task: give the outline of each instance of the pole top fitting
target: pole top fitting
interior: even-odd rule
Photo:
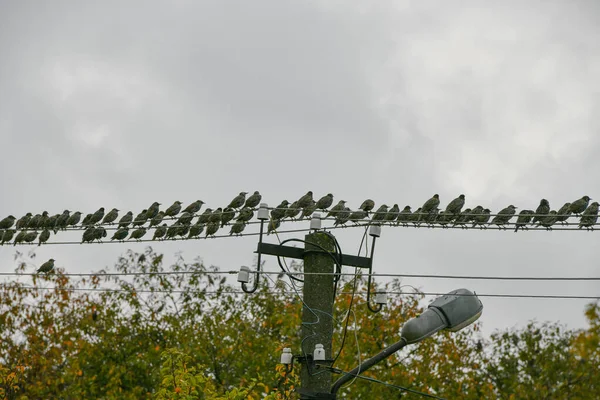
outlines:
[[[321,214],[319,213],[315,213],[312,217],[310,223],[310,229],[313,230],[320,230],[321,228]]]
[[[269,214],[268,207],[267,203],[261,203],[258,210],[257,217],[260,220],[268,220],[269,218]]]
[[[381,235],[381,226],[379,225],[371,225],[369,231],[369,235],[373,237],[380,237]]]

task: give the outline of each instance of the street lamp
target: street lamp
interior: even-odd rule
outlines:
[[[400,340],[385,349],[378,354],[367,360],[351,371],[338,379],[330,389],[334,399],[339,390],[343,385],[371,367],[390,356],[408,344],[414,344],[444,329],[455,332],[469,325],[478,319],[482,315],[483,306],[477,295],[466,289],[457,289],[435,299],[424,313],[408,321],[402,328]]]

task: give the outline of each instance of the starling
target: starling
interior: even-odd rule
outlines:
[[[460,195],[449,203],[446,208],[446,211],[456,215],[460,213],[465,203],[465,196],[466,195],[462,194]]]
[[[102,221],[102,224],[110,224],[114,222],[117,219],[119,210],[115,208],[112,209],[112,210],[107,213],[104,217]]]
[[[325,217],[326,218],[331,217],[335,217],[336,214],[340,211],[344,210],[345,208],[346,201],[345,200],[341,200],[334,206],[333,206]]]
[[[183,204],[179,201],[175,201],[172,205],[165,210],[165,216],[169,216],[173,217],[177,215],[181,210],[181,204]]]
[[[510,205],[509,206],[505,208],[498,212],[498,214],[492,219],[491,223],[497,225],[498,227],[502,226],[502,228],[506,229],[505,224],[507,224],[514,215],[516,210],[516,206]]]
[[[94,240],[95,234],[95,228],[93,227],[88,227],[84,232],[82,236],[82,240],[81,243],[87,242],[91,242]]]
[[[312,204],[313,200],[313,192],[311,191],[309,191],[304,195],[296,202],[298,206],[303,208],[308,206]]]
[[[529,224],[533,217],[533,213],[534,215],[536,213],[532,210],[529,210],[525,209],[527,210],[522,210],[519,214],[517,220],[515,224],[515,232],[517,232],[519,228],[523,229],[527,229],[526,225]]]
[[[159,211],[151,220],[149,225],[150,227],[157,226],[163,221],[164,215],[165,215],[163,211]]]
[[[47,211],[43,211],[40,217],[39,221],[37,225],[34,229],[41,228],[46,226],[46,223],[49,217],[49,213]]]
[[[215,210],[212,213],[209,217],[209,222],[215,222],[220,224],[221,220],[222,212],[222,208],[220,207]]]
[[[219,222],[209,222],[206,227],[206,230],[205,237],[212,236],[214,236],[218,230],[220,226]]]
[[[177,221],[178,224],[183,225],[189,225],[191,222],[193,218],[193,217],[192,213],[185,211],[180,215],[180,216]]]
[[[133,219],[133,213],[130,211],[129,211],[120,219],[118,225],[120,228],[124,228],[128,227],[131,223]]]
[[[596,223],[598,218],[599,204],[598,202],[593,202],[584,210],[581,216],[579,225],[579,229],[585,226],[587,230],[594,230],[594,226]]]
[[[135,239],[139,241],[147,232],[147,229],[143,227],[141,228],[139,228],[133,231],[130,236],[130,239]]]
[[[272,209],[270,214],[272,219],[281,219],[285,217],[285,214],[288,207],[289,203],[287,200],[283,200],[280,205],[279,204],[276,208]]]
[[[361,204],[362,205],[358,208],[364,211],[368,212],[374,209],[375,205],[374,201],[370,199],[367,199]]]
[[[302,220],[307,217],[309,217],[316,211],[317,207],[317,202],[312,201],[314,202],[313,203],[303,209],[299,219]]]
[[[93,233],[93,240],[97,240],[99,241],[103,238],[107,236],[107,232],[105,228],[100,226],[101,227],[98,227],[94,228]]]
[[[247,198],[243,207],[254,208],[259,205],[260,201],[261,201],[262,197],[259,191],[255,191],[252,195]],[[228,207],[231,208],[233,207]]]
[[[384,221],[395,221],[399,215],[399,211],[400,212],[398,204],[394,204],[387,212],[384,219],[386,220]]]
[[[547,228],[547,230],[551,230],[552,225],[557,222],[558,214],[556,210],[551,210],[548,215],[542,218],[541,222],[540,220],[540,225],[541,225]]]
[[[14,224],[16,220],[16,219],[14,216],[10,215],[9,216],[5,218],[0,221],[0,229],[10,229]]]
[[[472,210],[470,208],[466,208],[468,209],[463,210],[457,217],[453,225],[453,227],[459,225],[463,228],[465,228],[467,223],[472,219],[471,214]]]
[[[452,212],[447,210],[444,210],[439,213],[437,217],[436,222],[442,226],[443,228],[447,229],[447,225],[454,220],[456,214]]]
[[[351,209],[345,206],[344,210],[339,211],[336,215],[335,218],[334,226],[343,225],[347,223],[351,214]]]
[[[159,208],[161,204],[162,203],[154,202],[153,202],[149,208],[147,210],[146,215],[148,219],[152,219],[157,216],[159,212]]]
[[[253,218],[254,214],[253,210],[252,209],[247,207],[243,207],[240,211],[236,219],[238,221],[246,222],[251,220]],[[274,210],[270,213],[272,214],[275,210]]]
[[[440,202],[438,194],[434,194],[433,197],[426,201],[422,207],[422,211],[426,213],[430,212],[439,206]]]
[[[92,224],[89,222],[91,221],[93,214],[90,213],[85,216],[81,224],[81,225],[86,227]]]
[[[55,228],[54,232],[57,233],[58,229],[65,229],[67,226],[70,216],[70,211],[68,210],[64,210],[62,214],[58,217],[55,224]]]
[[[421,212],[423,216],[425,222],[431,226],[435,223],[439,214],[439,207],[438,209],[437,207],[427,213],[425,213]]]
[[[123,228],[118,228],[113,235],[111,239],[112,240],[122,241],[125,240],[129,233],[129,229],[125,227],[124,228],[122,227]]]
[[[311,205],[315,205],[315,209],[319,209],[324,211],[328,208],[333,204],[333,194],[329,193],[328,194],[320,198],[316,203],[312,202],[310,204],[303,206],[303,208],[307,208],[313,206]]]
[[[302,209],[299,206],[299,205],[298,201],[296,201],[290,205],[285,211],[285,217],[294,220],[296,216],[300,213]],[[314,202],[315,201],[311,199],[311,203],[306,206],[311,206]]]
[[[12,229],[8,229],[4,231],[4,235],[3,233],[1,240],[2,239],[1,243],[3,244],[12,240],[16,232],[16,231]]]
[[[50,259],[42,264],[39,268],[36,273],[47,273],[51,272],[54,268],[54,264],[55,260],[51,258],[52,259]]]
[[[362,210],[358,210],[356,211],[351,213],[349,217],[349,220],[356,224],[359,224],[359,221],[364,219],[367,218],[368,215],[366,211]]]
[[[197,237],[203,232],[205,225],[196,223],[190,227],[188,238],[193,238]]]
[[[32,217],[32,213],[30,213],[28,212],[16,222],[16,229],[20,230],[26,228],[28,224]],[[5,228],[0,228],[0,229],[4,229]]]
[[[222,211],[221,216],[221,227],[223,227],[232,220],[233,220],[235,216],[235,210],[231,208],[227,207]]]
[[[197,222],[200,223],[204,224],[208,223],[211,215],[213,211],[211,208],[207,208],[199,217]]]
[[[140,226],[144,225],[147,221],[148,220],[147,213],[147,209],[144,209],[133,219],[132,226]]]
[[[153,236],[153,240],[155,240],[163,238],[166,234],[168,227],[166,223],[156,228],[156,229]]]
[[[190,225],[181,225],[177,232],[177,235],[184,237],[189,233],[190,229]]]
[[[557,222],[561,222],[561,224],[564,224],[572,213],[571,208],[571,203],[567,202],[558,210],[557,215]]]
[[[19,232],[16,236],[13,242],[13,245],[15,245],[24,241],[25,236],[27,233],[27,231],[23,230],[21,231],[19,231]]]
[[[231,208],[238,209],[242,207],[245,203],[246,197],[247,192],[240,192],[240,194],[235,197],[229,204],[228,207]]]
[[[410,220],[410,217],[412,213],[411,208],[408,204],[407,206],[405,206],[403,210],[399,212],[397,219],[397,224],[402,224],[403,226],[407,226],[407,224]]]
[[[534,217],[532,221],[532,224],[534,224],[539,221],[540,221],[550,212],[550,208],[548,200],[544,199],[543,198],[540,202],[540,203],[535,212],[536,215]]]
[[[241,235],[241,234],[245,228],[246,224],[242,221],[236,221],[231,227],[230,233],[230,237],[232,235]]]
[[[58,219],[61,215],[60,214],[56,214],[56,215],[51,216],[47,219],[46,220],[44,226],[39,227],[41,228],[54,229],[56,225],[56,223]]]
[[[174,238],[178,233],[181,226],[175,223],[167,228],[166,235],[165,233],[166,238]]]
[[[416,211],[409,216],[409,222],[411,222],[415,225],[413,226],[419,226],[423,219],[424,215],[422,212],[422,208],[420,206]]]
[[[77,211],[70,216],[67,221],[67,226],[75,226],[80,222],[82,214],[81,212]]]
[[[41,217],[42,217],[41,214],[35,214],[29,221],[27,225],[28,228],[38,229],[37,228],[40,223]]]
[[[588,206],[589,202],[592,199],[587,195],[571,203],[570,210],[572,213],[576,214],[580,214],[584,212]]]
[[[388,210],[388,206],[384,204],[380,206],[374,214],[371,219],[373,221],[383,221],[385,218],[387,214]]]
[[[105,211],[104,207],[102,207],[96,211],[92,216],[89,222],[91,224],[95,224],[101,221],[104,216]]]
[[[193,202],[186,207],[183,211],[193,215],[199,212],[201,208],[204,203],[202,200],[198,200],[194,202]]]
[[[486,208],[479,213],[476,214],[473,218],[473,223],[472,227],[479,225],[481,230],[482,229],[488,229],[485,225],[489,220],[491,212],[491,210]]]
[[[31,232],[27,232],[23,238],[23,241],[27,243],[31,243],[34,242],[38,235],[38,232],[36,231],[29,231]]]
[[[268,225],[267,234],[269,234],[274,231],[276,231],[279,227],[281,223],[281,220],[277,219],[270,219]]]

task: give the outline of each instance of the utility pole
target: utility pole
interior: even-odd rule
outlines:
[[[316,344],[323,344],[326,357],[332,358],[333,321],[331,317],[333,313],[334,293],[334,263],[332,258],[325,250],[333,252],[335,248],[333,237],[327,233],[318,231],[305,235],[304,272],[303,296],[302,325],[302,337],[306,338],[302,344],[302,349],[308,356],[301,371],[301,399],[315,399],[311,393],[328,393],[332,383],[332,373],[324,369],[316,370],[312,361],[312,353],[315,348]],[[310,273],[323,273],[321,275]]]

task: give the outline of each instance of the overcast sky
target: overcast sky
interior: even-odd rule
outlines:
[[[101,206],[138,212],[153,202],[204,200],[212,208],[225,205],[239,192],[259,190],[271,207],[285,199],[292,201],[311,189],[317,198],[329,192],[355,209],[367,196],[381,203],[419,206],[436,192],[444,204],[463,192],[470,207],[481,204],[496,211],[510,204],[533,210],[544,196],[555,209],[584,195],[600,198],[600,117],[600,6],[595,1],[322,1],[176,1],[1,1],[0,6],[0,188],[1,215],[69,209],[92,213]],[[469,275],[600,276],[597,252],[600,232],[514,232],[383,228],[374,266],[377,273],[436,273]],[[483,299],[485,309],[481,320],[486,333],[502,327],[523,326],[529,319],[560,321],[575,329],[585,325],[582,300]],[[600,295],[598,282],[555,283],[421,280],[405,281],[431,293],[463,287],[482,293]],[[200,255],[205,262],[229,270],[252,262],[256,237],[154,244],[155,250],[173,256],[179,249],[189,261]],[[143,244],[44,246],[37,251],[40,262],[51,257],[69,272],[97,270],[114,263],[126,249],[143,250]],[[356,253],[362,232],[357,228],[337,232],[344,253]],[[0,247],[1,271],[12,271],[15,247]],[[267,258],[267,269],[276,270],[276,260]],[[283,227],[307,228],[308,222]]]

